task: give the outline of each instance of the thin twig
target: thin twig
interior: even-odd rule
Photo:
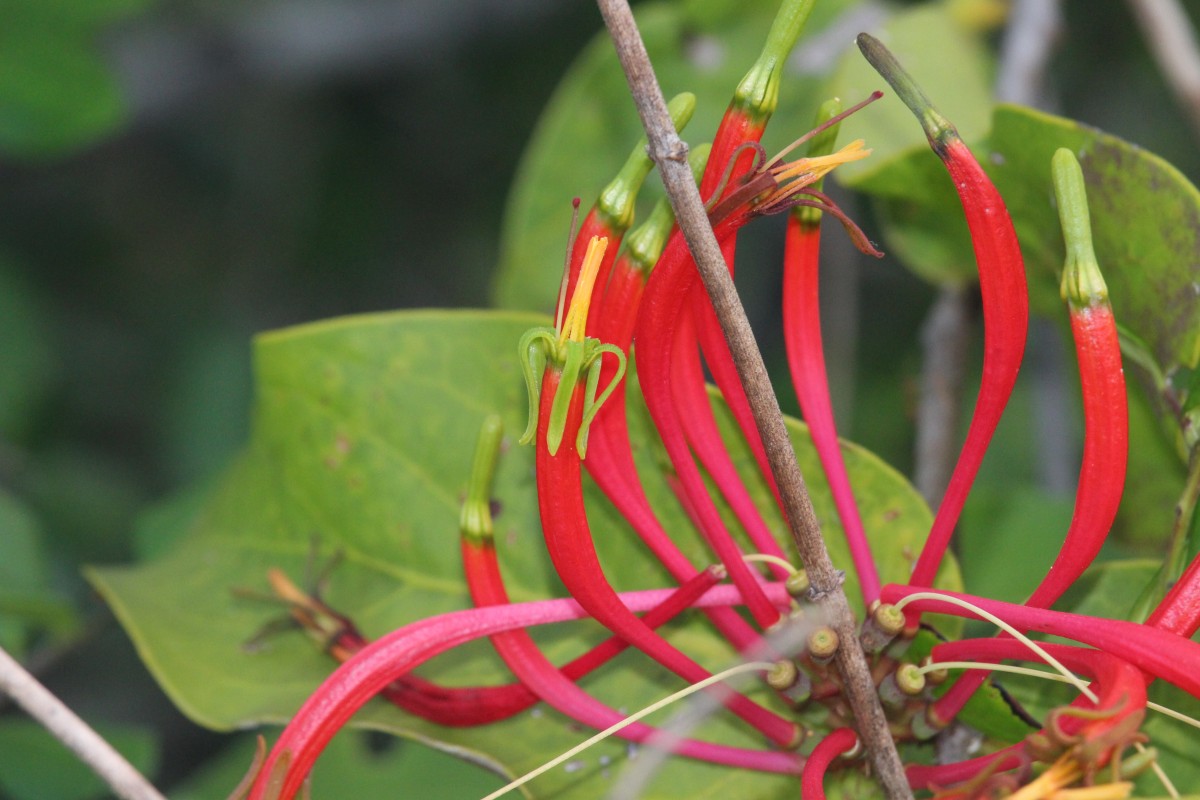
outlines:
[[[1127,0],[1143,32],[1144,37],[1166,80],[1189,119],[1195,131],[1200,135],[1200,51],[1191,22],[1181,5],[1175,0]]]
[[[922,326],[921,333],[922,360],[915,430],[914,474],[916,487],[932,508],[938,506],[952,473],[959,444],[962,391],[966,367],[970,322],[969,302],[970,293],[966,286],[951,284],[942,287]]]
[[[1016,0],[1009,17],[1009,22],[1001,45],[1000,62],[995,89],[996,98],[1001,102],[1016,103],[1044,109],[1051,105],[1047,94],[1046,75],[1050,60],[1062,31],[1062,14],[1059,0]]]
[[[687,147],[674,131],[661,90],[626,0],[598,0],[649,141],[649,152],[657,164],[669,198],[730,347],[776,481],[797,548],[812,583],[814,600],[822,606],[841,640],[835,659],[845,685],[846,698],[856,718],[859,736],[870,757],[877,776],[888,799],[913,798],[857,635],[857,627],[842,588],[842,576],[830,559],[767,372],[709,221],[687,162]]]
[[[0,690],[9,696],[98,775],[108,785],[115,795],[124,800],[164,800],[162,795],[106,741],[39,682],[5,651],[0,647]]]

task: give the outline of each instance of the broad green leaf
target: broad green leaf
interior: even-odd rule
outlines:
[[[1200,193],[1183,175],[1162,159],[1120,139],[1072,121],[1018,107],[1000,105],[995,113],[985,161],[1014,217],[1031,277],[1046,294],[1056,292],[1062,259],[1061,235],[1053,206],[1048,164],[1054,151],[1063,146],[1077,152],[1086,180],[1096,252],[1107,283],[1117,320],[1147,343],[1168,376],[1181,367],[1195,367],[1200,360],[1200,294],[1196,278],[1200,271]]]
[[[1006,489],[990,485],[980,485],[973,491],[971,501],[964,510],[956,540],[965,583],[975,595],[1011,602],[1022,603],[1043,578],[1061,547],[1072,516],[1073,504],[1069,498],[1056,497],[1030,486],[1016,486]]]
[[[107,788],[88,766],[38,724],[27,719],[7,718],[0,725],[0,794],[11,800],[89,800],[109,796]],[[101,724],[96,726],[97,732],[143,774],[152,776],[158,764],[158,743],[150,730],[123,725]]]
[[[465,764],[449,755],[409,741],[396,741],[383,749],[372,747],[367,734],[356,733],[336,736],[323,754],[312,775],[312,796],[316,798],[336,798],[340,797],[377,798],[415,795],[414,788],[419,787],[420,800],[458,800],[483,796],[501,786],[503,782],[496,776]],[[224,800],[250,767],[255,751],[255,737],[245,735],[171,793],[172,800]]]
[[[332,668],[332,662],[300,634],[276,636],[251,653],[241,645],[281,609],[233,595],[233,587],[265,587],[265,570],[278,566],[300,581],[315,541],[323,556],[340,549],[346,559],[332,574],[325,598],[373,637],[414,620],[469,606],[458,556],[457,521],[479,423],[489,411],[501,413],[511,440],[525,425],[525,395],[514,351],[519,334],[544,318],[505,312],[415,312],[347,318],[266,334],[256,344],[257,401],[251,443],[190,522],[188,535],[171,553],[141,567],[90,569],[89,576],[125,625],[150,669],[179,707],[196,721],[219,730],[284,721]],[[359,713],[357,723],[426,741],[506,772],[521,773],[583,737],[577,727],[544,708],[483,728],[448,729],[417,720],[377,701]],[[928,509],[903,478],[859,447],[845,445],[847,461],[885,582],[903,580],[931,520]],[[519,601],[562,594],[540,541],[530,448],[511,447],[502,455],[494,494],[498,501],[497,540],[511,595]],[[674,762],[664,770],[651,797],[715,797],[735,790],[741,798],[772,798],[795,790],[791,780]],[[610,579],[621,590],[663,585],[666,578],[589,484],[590,517]],[[615,708],[636,709],[680,687],[679,682],[628,653],[585,685]],[[681,546],[699,565],[709,559],[661,476],[643,410],[631,408],[631,432],[650,497]],[[589,753],[568,771],[556,770],[533,784],[537,796],[592,797],[626,755],[623,744],[611,744]],[[506,673],[484,642],[441,656],[421,672],[442,682],[461,684],[501,682]],[[848,565],[829,495],[803,427],[792,423],[794,441],[836,563]],[[701,619],[672,625],[670,638],[715,670],[729,663],[731,653]],[[535,632],[553,659],[565,659],[601,635],[593,623]],[[759,739],[723,717],[704,725],[700,735],[740,746],[759,746]],[[753,466],[744,444],[730,443],[735,460],[748,475]],[[957,570],[950,564],[944,585],[958,586]],[[759,478],[752,489],[765,502],[766,490]],[[728,411],[716,406],[727,432]]]
[[[1072,121],[1020,107],[1000,105],[993,112],[990,135],[967,139],[1004,197],[1020,240],[1030,279],[1031,302],[1037,311],[1055,317],[1063,316],[1057,290],[1063,255],[1057,212],[1053,206],[1049,164],[1054,151],[1062,146],[1077,152],[1084,170],[1097,255],[1106,279],[1118,321],[1145,342],[1168,377],[1181,368],[1194,367],[1200,359],[1200,295],[1197,291],[1200,225],[1200,194],[1178,171],[1158,157],[1110,135]],[[961,209],[942,167],[931,153],[914,150],[848,182],[851,186],[885,200],[890,244],[909,267],[923,275],[962,276],[962,264],[975,265]],[[868,142],[887,131],[882,127],[867,133]]]
[[[582,52],[551,99],[524,154],[506,205],[501,261],[493,293],[498,306],[546,311],[553,307],[560,280],[571,197],[582,197],[585,212],[643,135],[626,83],[606,33],[600,32]],[[693,145],[710,141],[737,85],[759,53],[778,4],[777,0],[756,0],[738,3],[649,4],[638,8],[638,25],[666,96],[691,91],[699,98],[696,113],[682,138]],[[763,145],[773,153],[811,128],[818,103],[825,98],[818,92],[831,63],[810,64],[794,57],[785,71],[779,106]],[[846,0],[823,0],[816,5],[797,49],[804,50],[805,42],[825,36],[836,14],[851,5]],[[643,209],[662,191],[654,179],[645,187]]]

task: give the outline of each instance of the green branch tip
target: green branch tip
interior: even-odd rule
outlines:
[[[616,176],[602,191],[597,202],[597,210],[611,227],[622,232],[628,229],[633,223],[637,196],[646,178],[653,167],[653,162],[649,155],[647,138],[642,137],[632,151]],[[696,107],[696,96],[688,91],[677,95],[667,104],[676,132],[681,132],[691,119]]]
[[[460,514],[460,535],[475,541],[490,541],[493,536],[493,521],[490,508],[492,487],[503,435],[503,422],[499,415],[493,413],[484,418],[478,438],[466,495]]]
[[[837,121],[815,135],[809,142],[806,157],[813,158],[828,155],[834,151],[841,123]],[[826,124],[842,112],[844,107],[840,98],[832,98],[822,103],[817,112],[814,122],[814,130]],[[810,206],[796,206],[792,213],[806,226],[818,226],[822,216],[821,210]],[[822,190],[824,181],[823,177],[811,185],[817,192]]]
[[[890,51],[876,38],[866,33],[860,33],[857,39],[859,49],[870,64],[891,87],[919,121],[930,143],[939,154],[950,141],[961,139],[954,125],[938,112],[921,88]]]
[[[773,114],[778,104],[779,85],[784,64],[794,47],[814,5],[816,0],[784,0],[771,26],[761,54],[739,84],[734,94],[733,105],[756,119],[764,121]]]
[[[1060,292],[1063,298],[1075,309],[1108,304],[1108,291],[1094,252],[1085,183],[1080,163],[1073,152],[1066,148],[1059,148],[1052,157],[1051,174],[1066,251]]]

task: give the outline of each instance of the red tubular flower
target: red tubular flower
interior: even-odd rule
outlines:
[[[1200,662],[1200,644],[1175,634],[1142,624],[1035,608],[952,592],[940,591],[936,594],[965,600],[998,617],[1019,630],[1034,630],[1062,637],[1103,650],[1138,667],[1145,672],[1174,684],[1190,694],[1200,696],[1200,674],[1195,671],[1193,665]],[[921,599],[904,604],[919,613],[938,613],[970,618],[979,618],[976,614],[938,599]],[[883,588],[881,596],[884,601],[896,604],[905,597],[927,591],[919,587],[890,584]]]
[[[877,39],[861,33],[857,40],[862,53],[921,122],[933,151],[942,159],[958,192],[972,237],[979,274],[985,332],[982,381],[965,442],[928,537],[912,573],[911,584],[919,586],[931,585],[991,438],[1012,391],[1023,356],[1028,323],[1028,297],[1022,254],[1006,208],[997,190],[949,121],[942,117],[892,55]]]
[[[672,367],[673,337],[677,335],[693,289],[698,290],[695,267],[680,234],[674,235],[647,286],[635,333],[643,394],[703,534],[729,572],[732,581],[745,592],[751,613],[762,628],[778,622],[780,612],[764,601],[755,576],[742,560],[742,554],[725,528],[694,463],[688,441],[721,441],[714,425],[699,431],[677,412],[676,392],[691,392],[693,400],[708,404],[703,381],[683,383]],[[813,7],[813,0],[787,0],[776,16],[761,55],[740,83],[716,133],[700,187],[701,195],[716,201],[732,193],[755,159],[755,151],[744,147],[745,143],[756,144],[777,105],[781,69]],[[732,248],[735,225],[726,225],[718,238],[723,247]]]
[[[801,777],[801,797],[807,800],[826,800],[823,783],[826,772],[831,763],[840,756],[855,749],[859,744],[857,734],[851,728],[840,728],[833,731],[818,742],[809,757]]]
[[[646,141],[644,137],[635,147],[616,176],[601,192],[597,200],[586,216],[573,240],[555,314],[556,320],[560,320],[573,296],[589,242],[594,238],[606,239],[611,243],[600,266],[596,283],[602,288],[606,285],[623,236],[632,224],[637,196],[643,183],[653,166],[646,149]],[[693,94],[684,92],[670,100],[668,108],[676,130],[681,131],[691,119],[695,109],[696,99]]]
[[[1200,556],[1192,561],[1188,567],[1146,621],[1147,625],[1188,638],[1194,635],[1200,627]]]
[[[360,707],[388,684],[436,656],[469,641],[499,633],[538,625],[586,618],[590,614],[570,598],[457,611],[420,620],[379,638],[334,671],[297,711],[264,762],[249,796],[250,800],[289,800],[293,798],[325,746]],[[620,599],[631,612],[645,612],[669,599],[672,590],[653,590],[620,594]],[[738,605],[742,600],[734,586],[716,586],[695,602],[698,608]],[[787,603],[786,587],[774,583],[763,588],[774,602]],[[285,772],[275,795],[263,794],[281,768]]]
[[[609,401],[598,410],[589,432],[588,456],[585,467],[601,489],[654,555],[677,581],[684,582],[696,575],[696,569],[667,534],[650,505],[639,480],[628,435],[624,377],[617,378],[615,364],[610,360],[601,363],[599,385],[608,385],[616,379],[616,387]],[[630,349],[638,312],[648,275],[661,255],[674,223],[674,215],[665,199],[660,201],[645,223],[630,233],[626,240],[627,247],[616,263],[604,296],[603,315],[591,310],[588,317],[588,334],[625,352]],[[758,642],[757,633],[731,609],[715,608],[706,612],[714,624],[739,651],[745,651]],[[704,146],[693,149],[690,157],[694,171],[702,171],[709,150]]]
[[[509,599],[496,557],[489,505],[489,489],[501,438],[499,417],[492,417],[481,432],[472,479],[464,506],[461,545],[464,568],[472,598],[477,607],[509,605]],[[546,658],[527,631],[520,629],[493,634],[490,638],[495,648],[508,667],[527,689],[557,710],[577,721],[598,729],[604,729],[622,720],[624,715],[595,700]],[[710,762],[775,772],[795,772],[800,768],[796,755],[729,747],[689,739],[680,741],[673,749],[677,754]],[[714,570],[703,570],[641,619],[647,625],[674,616],[688,607],[717,582],[718,576]],[[645,724],[632,724],[615,735],[630,741],[645,742],[657,733]],[[605,654],[615,655],[627,646],[623,640],[613,638]]]
[[[615,349],[582,336],[595,272],[605,244],[594,239],[561,331],[534,330],[522,340],[522,354],[534,353],[533,361],[546,364],[540,383],[540,408],[530,422],[536,422],[535,447],[539,506],[545,542],[555,569],[568,591],[597,621],[692,684],[710,677],[708,672],[645,625],[622,604],[603,572],[592,538],[582,494],[581,461],[593,410],[614,387],[606,387],[598,401],[591,398],[599,378],[589,378],[585,388],[582,372],[596,370],[596,360]],[[798,732],[795,724],[735,694],[726,704],[780,746],[790,746]],[[537,367],[530,363],[526,373]],[[531,380],[531,394],[537,393]]]
[[[1085,420],[1084,447],[1073,516],[1062,545],[1049,571],[1026,602],[1030,607],[1050,607],[1082,574],[1097,556],[1115,519],[1124,487],[1128,449],[1128,410],[1118,333],[1106,286],[1094,255],[1083,175],[1073,152],[1061,148],[1053,157],[1054,184],[1067,253],[1062,280],[1062,296],[1067,303],[1078,358]],[[935,713],[939,719],[951,719],[987,677],[987,672],[974,672],[964,676],[937,703]]]
[[[785,245],[783,284],[783,320],[784,340],[793,384],[800,407],[831,489],[831,493],[846,536],[865,606],[878,599],[880,584],[878,574],[842,457],[832,410],[822,344],[818,287],[821,211],[811,207],[797,207],[789,217]],[[836,122],[810,142],[809,157],[825,155],[832,151],[838,128]],[[823,105],[817,119],[818,126],[830,121],[842,110],[840,101],[834,100]],[[819,181],[813,188],[820,189]]]

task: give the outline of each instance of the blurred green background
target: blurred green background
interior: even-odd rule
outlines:
[[[601,26],[591,4],[527,0],[0,0],[0,354],[0,639],[85,718],[108,727],[169,792],[219,758],[228,742],[185,721],[153,685],[124,635],[78,577],[81,563],[125,563],[154,551],[155,541],[138,535],[140,514],[215,474],[246,439],[250,398],[249,338],[258,331],[325,317],[382,309],[489,305],[506,194],[539,113],[565,69]],[[833,378],[845,434],[905,470],[911,469],[910,405],[918,362],[917,331],[935,291],[890,260],[859,264],[842,287],[827,337],[830,351],[844,355]],[[1046,108],[1115,133],[1167,158],[1195,183],[1200,171],[1196,137],[1159,74],[1124,3],[1066,0],[1063,36],[1048,70]],[[5,705],[0,717],[0,797],[98,797],[96,785],[67,773],[67,758]],[[759,330],[771,324],[777,286],[745,286]],[[747,242],[747,258],[773,258],[772,230]],[[853,13],[882,15],[905,4],[860,3]],[[890,345],[855,351],[858,338]],[[966,13],[993,4],[961,0]],[[853,213],[871,231],[868,208]],[[778,364],[783,353],[769,345],[768,359]],[[599,187],[578,186],[586,202]],[[37,782],[53,775],[63,788]],[[227,757],[244,764],[244,748]]]

